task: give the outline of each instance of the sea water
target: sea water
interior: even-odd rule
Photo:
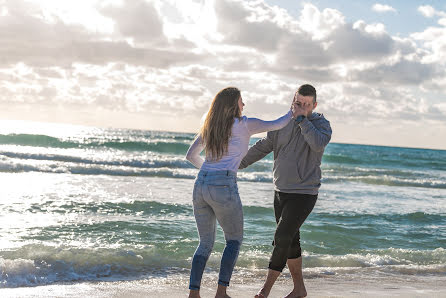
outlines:
[[[187,279],[193,254],[198,243],[198,238],[192,208],[192,192],[194,179],[198,171],[184,157],[195,134],[118,129],[106,129],[61,125],[17,125],[0,128],[0,288],[33,286],[65,282],[132,280],[180,276]],[[445,278],[446,272],[446,151],[330,143],[326,148],[322,165],[322,184],[316,206],[300,230],[304,261],[304,276],[311,278],[361,276],[382,276],[401,278],[411,275],[426,278]],[[264,276],[272,248],[271,244],[276,226],[273,213],[272,155],[238,172],[239,190],[244,209],[245,235],[232,282]],[[224,242],[223,232],[219,229],[213,253],[204,274],[217,275]]]

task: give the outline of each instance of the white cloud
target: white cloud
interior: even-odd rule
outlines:
[[[429,5],[423,5],[425,6],[420,6],[419,5],[418,10],[422,15],[426,17],[431,18],[435,16],[446,17],[446,12],[441,11],[437,11],[436,9]]]
[[[238,85],[247,104],[246,111],[249,115],[271,119],[286,110],[297,87],[304,83],[311,83],[318,89],[320,103],[318,110],[328,114],[334,120],[343,118],[347,112],[349,123],[363,123],[372,114],[374,121],[428,118],[441,122],[444,107],[421,96],[433,90],[445,96],[446,33],[443,27],[430,27],[404,38],[392,36],[383,23],[369,23],[362,20],[347,22],[341,11],[329,8],[321,10],[313,4],[304,4],[297,19],[285,10],[262,1],[223,0],[202,2],[190,0],[95,2],[91,5],[82,0],[81,5],[91,20],[87,23],[73,15],[64,19],[69,13],[60,1],[55,8],[45,1],[45,13],[39,5],[17,0],[4,2],[4,13],[0,19],[0,110],[20,109],[24,106],[54,112],[51,107],[65,108],[67,112],[91,110],[126,115],[133,113],[151,118],[154,125],[163,117],[180,122],[176,129],[197,128],[199,120],[217,91],[229,85]],[[441,16],[441,12],[424,8],[426,15]],[[187,119],[195,124],[181,123]],[[172,129],[169,127],[152,127],[158,129]],[[442,18],[438,24],[446,23]]]
[[[446,17],[442,17],[438,22],[441,27],[430,27],[426,28],[423,32],[417,32],[410,35],[411,38],[419,42],[424,46],[422,47],[428,51],[424,56],[422,62],[425,63],[437,63],[441,65],[445,66],[446,62],[446,32],[445,28],[446,24]],[[430,7],[428,16],[446,16],[446,13],[441,11],[437,11]]]
[[[4,7],[4,6],[0,8],[0,16],[5,16],[9,14],[7,7]]]
[[[65,24],[59,16],[52,14],[53,22],[48,22],[42,17],[42,11],[39,6],[19,1],[9,1],[9,14],[0,18],[0,27],[3,32],[0,36],[0,42],[4,45],[0,49],[0,65],[7,65],[22,62],[30,65],[47,66],[54,65],[68,67],[73,63],[105,64],[111,62],[122,62],[132,64],[139,64],[156,67],[167,67],[174,64],[191,62],[199,60],[199,55],[190,51],[184,51],[185,47],[194,49],[194,45],[181,40],[168,41],[163,34],[161,22],[155,16],[156,11],[148,2],[140,12],[134,7],[138,7],[135,1],[126,9],[122,9],[122,13],[127,15],[127,20],[123,21],[119,17],[116,21],[120,35],[112,35],[101,32],[91,32],[87,27],[77,24]],[[134,19],[130,17],[136,11],[149,19],[143,26],[135,25]],[[126,38],[134,38],[143,43],[142,45],[135,45],[129,42]],[[114,14],[114,10],[110,9],[109,13]]]
[[[372,10],[381,13],[392,12],[396,12],[396,9],[388,5],[386,5],[377,3],[372,6]]]
[[[218,31],[223,37],[223,42],[233,45],[244,46],[257,49],[263,52],[269,52],[277,50],[280,41],[288,31],[284,26],[282,19],[290,19],[290,16],[282,11],[276,11],[262,2],[230,1],[224,0],[215,2],[215,10],[218,21]]]
[[[321,13],[316,6],[307,3],[303,7],[299,21],[300,28],[312,35],[312,38],[316,40],[320,40],[325,38],[338,28],[345,25],[345,19],[343,15],[338,10],[332,9],[324,9]]]
[[[424,16],[430,18],[434,16],[435,14],[435,10],[432,6],[426,5],[424,6],[420,6],[418,7],[418,11]]]

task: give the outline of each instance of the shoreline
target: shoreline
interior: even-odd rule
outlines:
[[[304,279],[309,297],[446,297],[446,276],[417,276],[413,275],[403,276],[386,276],[366,278],[352,274],[347,276],[330,276]],[[181,274],[173,274],[167,276],[140,280],[120,281],[102,281],[55,284],[31,287],[9,288],[0,289],[0,297],[95,297],[99,298],[106,297],[160,297],[174,298],[187,297],[188,276]],[[232,298],[253,297],[261,287],[261,280],[244,279],[240,276],[236,276],[237,281],[233,282],[228,289],[228,293]],[[269,298],[284,297],[292,288],[292,283],[289,273],[280,276],[272,290]],[[200,295],[204,298],[214,296],[216,287],[216,275],[204,276]]]

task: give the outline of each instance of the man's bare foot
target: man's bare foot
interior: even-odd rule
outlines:
[[[256,293],[255,298],[264,298],[268,297],[269,293],[269,291],[265,291],[267,290],[265,288],[261,288],[257,294]]]
[[[286,296],[283,298],[297,298],[306,297],[307,295],[307,293],[305,287],[304,288],[299,290],[295,289],[294,289]]]
[[[190,292],[188,298],[201,298],[199,292],[199,290],[190,290]]]

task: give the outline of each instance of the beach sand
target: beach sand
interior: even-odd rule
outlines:
[[[131,281],[97,282],[86,282],[66,284],[56,284],[43,286],[5,289],[0,289],[0,297],[102,297],[141,297],[172,298],[187,297],[187,280],[185,276],[170,275],[166,277]],[[306,285],[309,297],[431,297],[446,297],[446,277],[428,277],[408,276],[404,279],[400,277],[385,277],[365,279],[359,279],[331,276],[306,279]],[[245,280],[241,283],[235,283],[230,286],[228,293],[232,298],[253,297],[262,283]],[[271,298],[284,297],[290,290],[292,286],[289,274],[279,278],[270,295]],[[204,278],[200,295],[204,298],[215,296],[215,282],[209,278]]]

